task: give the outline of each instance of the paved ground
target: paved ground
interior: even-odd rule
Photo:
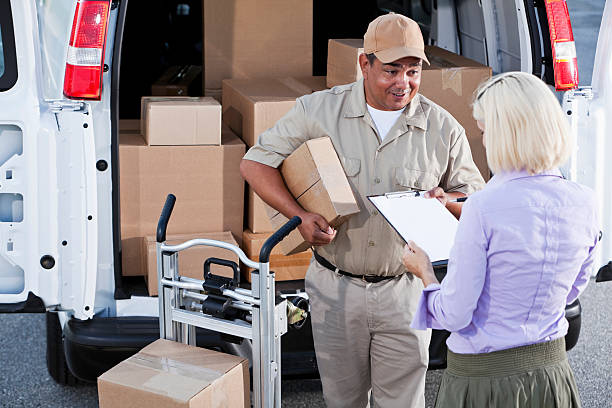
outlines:
[[[0,407],[46,407],[50,408],[69,407],[97,407],[97,387],[93,384],[84,384],[73,387],[63,387],[56,384],[47,374],[45,360],[45,328],[44,315],[0,315],[0,342],[2,349],[0,356]],[[592,281],[581,298],[583,309],[583,323],[581,337],[578,344],[570,353],[570,361],[575,373],[584,407],[612,407],[612,378],[609,364],[612,359],[612,317],[609,298],[612,298],[612,282],[596,284]],[[288,381],[283,383],[283,407],[324,407],[320,382],[316,380]],[[427,382],[427,407],[433,406],[434,397],[442,371],[428,373]]]

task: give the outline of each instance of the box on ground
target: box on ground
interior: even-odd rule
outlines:
[[[129,407],[134,408],[169,407],[201,408],[224,407],[250,407],[249,376],[248,360],[243,358],[198,347],[191,346],[176,342],[160,339],[143,348],[140,352],[125,360],[98,377],[98,395],[100,408],[120,408]]]
[[[250,147],[255,144],[260,134],[271,127],[293,107],[297,98],[326,88],[325,77],[315,77],[268,79],[255,79],[251,80],[233,79],[223,81],[223,121]]]
[[[206,259],[213,257],[222,259],[232,261],[239,265],[239,257],[233,252],[226,249],[210,246],[195,246],[178,253],[178,263],[180,276],[188,277],[203,280],[203,266]],[[158,296],[156,236],[152,235],[141,238],[141,241],[143,258],[142,263],[145,269],[145,278],[150,296]],[[234,245],[238,245],[230,232],[221,232],[217,233],[207,233],[172,235],[166,236],[166,244],[171,245],[180,244],[189,240],[198,238],[222,241]],[[214,264],[211,267],[211,273],[222,276],[233,277],[233,271],[229,268]]]
[[[144,118],[144,131],[145,139],[148,145],[219,145],[221,141],[221,105],[216,99],[209,97],[170,100],[166,99],[162,100],[144,96],[141,101]]]
[[[167,194],[172,193],[178,198],[168,226],[168,234],[191,234],[207,232],[230,231],[240,242],[243,230],[244,202],[244,182],[239,172],[239,164],[245,152],[245,145],[226,127],[223,132],[222,144],[218,146],[147,146],[139,134],[120,134],[119,152],[120,162],[120,178],[121,194],[120,198],[121,234],[122,240],[155,234],[159,217]]]
[[[275,271],[275,281],[281,281],[304,279],[307,270],[312,256],[312,250],[287,256],[283,254],[278,244],[272,251],[270,258],[270,270]],[[243,234],[242,246],[245,253],[250,260],[258,261],[260,251],[264,243],[273,233],[254,233],[249,230],[245,230]],[[247,281],[251,282],[250,275],[252,269],[244,266],[240,269]]]
[[[221,80],[231,78],[268,78],[312,75],[313,19],[313,0],[203,0],[204,48],[203,54],[204,64],[204,93],[221,88]]]
[[[255,233],[260,233],[273,232],[275,230],[270,221],[266,207],[269,207],[254,191],[251,187],[247,185],[247,199],[246,203],[247,210],[246,215],[248,228]]]
[[[352,214],[359,212],[359,208],[340,161],[329,137],[323,137],[306,141],[283,161],[279,169],[288,189],[300,205],[307,211],[319,214],[334,228],[338,227]],[[289,255],[305,251],[310,248],[310,244],[304,240],[298,229],[291,232],[279,245],[285,255]],[[278,229],[288,221],[281,213],[271,210],[269,215],[274,229]]]
[[[473,117],[471,109],[473,94],[478,85],[491,77],[491,68],[475,61],[434,46],[426,46],[425,51],[431,65],[424,63],[419,92],[445,109],[455,117],[464,128],[471,148],[473,158],[485,180],[489,179],[490,174],[486,160],[486,154],[481,141],[481,134]],[[328,49],[328,63],[327,82],[328,86],[347,84],[362,79],[361,70],[356,62],[359,54],[363,52],[363,40],[358,39],[350,40],[329,40]]]
[[[358,57],[363,51],[363,39],[329,39],[328,44],[327,75],[327,86],[331,88],[337,85],[341,85],[351,83],[361,78],[361,70],[359,64]]]
[[[161,77],[152,84],[151,89],[151,95],[158,96],[174,96],[201,95],[202,89],[202,67],[194,65],[181,65],[179,66],[172,66],[167,69]]]

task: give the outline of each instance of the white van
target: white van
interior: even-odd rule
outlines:
[[[122,276],[119,198],[118,119],[138,117],[140,97],[168,64],[201,62],[201,0],[151,0],[143,2],[120,0],[0,0],[0,312],[47,312],[47,362],[50,375],[61,384],[73,384],[76,379],[90,380],[159,337],[157,299],[147,296],[144,284]],[[314,0],[314,74],[324,74],[327,38],[360,37],[371,18],[388,11],[398,11],[419,21],[428,42],[491,66],[495,73],[518,69],[535,74],[560,90],[571,90],[564,97],[564,107],[578,136],[578,150],[565,170],[567,177],[591,186],[599,193],[604,236],[612,233],[612,166],[606,158],[612,151],[609,118],[612,108],[612,5],[608,3],[603,17],[592,88],[577,88],[575,49],[565,0],[383,0],[364,2],[358,7],[350,1],[325,2]],[[283,375],[317,375],[308,321],[301,332],[292,331],[283,337]],[[198,332],[198,344],[248,356],[250,345],[209,332]],[[445,366],[445,332],[439,332],[432,338],[430,368]],[[580,329],[580,304],[569,305],[566,315],[570,323],[567,346],[575,345]],[[291,297],[304,298],[303,281],[277,285]],[[597,267],[612,259],[612,241],[604,239]],[[601,279],[610,279],[610,263],[599,271]]]

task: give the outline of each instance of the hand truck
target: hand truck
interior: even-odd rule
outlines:
[[[168,194],[157,227],[157,254],[160,338],[195,345],[195,328],[199,327],[226,334],[252,340],[253,394],[253,407],[258,408],[281,408],[281,336],[287,332],[287,300],[275,296],[275,273],[269,270],[269,257],[273,248],[302,222],[299,217],[294,217],[266,240],[259,254],[259,262],[251,261],[238,246],[219,241],[206,239],[193,239],[177,245],[165,244],[167,225],[176,200],[174,195]],[[246,266],[253,268],[250,290],[238,287],[239,279],[239,267],[232,261],[210,258],[204,263],[204,280],[180,277],[178,267],[178,252],[197,245],[213,246],[233,251]],[[231,267],[234,271],[234,279],[210,274],[211,263]],[[242,315],[245,319],[236,318]]]

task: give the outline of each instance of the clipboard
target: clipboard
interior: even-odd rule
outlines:
[[[447,263],[454,242],[458,221],[437,199],[424,198],[420,192],[410,190],[386,193],[381,195],[375,195],[367,196],[368,199],[405,242],[412,240],[428,254],[434,266]]]

